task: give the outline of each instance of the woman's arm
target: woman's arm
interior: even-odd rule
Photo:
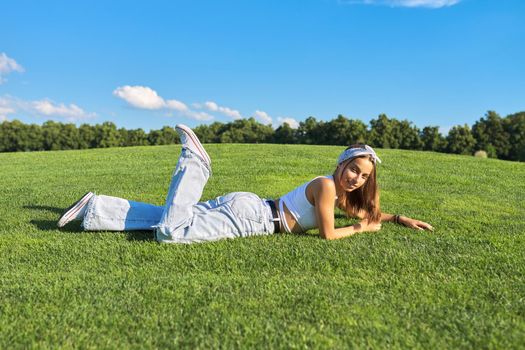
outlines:
[[[382,228],[380,223],[370,223],[366,220],[360,221],[360,223],[345,227],[335,229],[333,234],[330,238],[326,237],[322,238],[331,239],[338,239],[347,237],[355,234],[361,232],[373,232],[378,231]]]
[[[386,213],[381,213],[381,222],[392,222],[400,224],[414,229],[421,230],[428,230],[432,231],[433,227],[429,224],[425,222],[399,215],[395,215]]]
[[[381,227],[381,223],[369,223],[365,220],[351,226],[335,229],[334,206],[336,191],[333,181],[325,178],[320,178],[313,183],[313,193],[316,217],[319,228],[320,235],[322,238],[331,240],[338,239],[350,236],[358,232],[373,231],[378,231]]]

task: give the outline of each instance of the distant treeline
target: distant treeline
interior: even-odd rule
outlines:
[[[361,142],[369,144],[373,147],[432,151],[461,154],[470,154],[482,150],[490,157],[510,160],[525,161],[525,111],[502,118],[494,111],[490,111],[470,128],[467,124],[452,127],[446,136],[441,135],[437,126],[427,126],[421,130],[407,120],[398,120],[382,114],[372,120],[368,126],[360,120],[347,118],[341,115],[329,121],[318,121],[313,116],[299,123],[299,127],[294,129],[285,123],[274,130],[271,126],[259,123],[253,118],[236,120],[228,123],[215,122],[209,125],[201,125],[193,129],[203,143],[267,143],[290,144],[345,145]],[[179,143],[179,138],[173,127],[166,126],[159,130],[152,130],[148,133],[139,128],[130,130],[119,128],[111,122],[93,125],[83,124],[79,126],[48,121],[42,125],[32,124],[25,124],[17,120],[5,121],[0,124],[0,152],[83,149],[127,146],[160,145]]]

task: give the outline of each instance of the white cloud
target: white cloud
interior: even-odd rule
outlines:
[[[167,100],[165,104],[166,108],[178,111],[187,111],[188,109],[188,107],[183,103],[177,100],[171,99],[172,100]]]
[[[7,120],[7,116],[15,112],[15,111],[14,107],[13,109],[10,102],[11,101],[6,98],[0,98],[0,122],[3,121]]]
[[[127,86],[119,87],[113,91],[114,95],[122,99],[132,106],[141,109],[145,109],[154,110],[161,109],[166,107],[166,103],[163,98],[158,95],[156,91],[148,87],[142,86]]]
[[[13,114],[19,112],[21,112],[36,116],[57,117],[62,118],[68,121],[75,121],[93,118],[96,117],[96,114],[87,112],[75,104],[71,104],[67,105],[62,103],[57,104],[48,99],[44,99],[35,101],[27,101],[9,96],[0,97],[0,116],[5,120],[9,114]]]
[[[211,115],[205,112],[202,112],[189,110],[183,113],[185,115],[193,119],[199,120],[202,121],[206,121],[214,119],[215,118]]]
[[[203,103],[192,103],[190,108],[182,102],[174,99],[167,100],[162,97],[154,90],[145,86],[131,86],[127,85],[114,89],[113,95],[125,101],[134,108],[150,110],[161,110],[168,111],[167,116],[173,115],[170,111],[175,111],[180,115],[201,121],[208,121],[214,119],[214,116],[206,112],[220,113],[236,120],[244,118],[238,110],[223,106],[213,101],[207,101]],[[265,112],[257,109],[253,114],[256,119],[265,124],[272,124],[273,118]],[[294,118],[279,118],[280,123],[287,122],[292,128],[297,128],[299,124]]]
[[[0,53],[0,85],[8,80],[3,77],[3,76],[8,74],[14,71],[20,72],[24,72],[24,68],[13,59],[9,57],[4,53]]]
[[[214,102],[208,101],[204,103],[204,108],[206,108],[211,111],[217,111],[219,108],[217,104]]]
[[[69,121],[76,121],[78,120],[94,118],[97,115],[94,113],[90,113],[86,112],[81,108],[74,104],[69,104],[69,106],[62,103],[56,104],[49,100],[45,99],[43,100],[35,101],[31,103],[33,110],[42,115],[49,116],[55,116],[62,117]]]
[[[254,117],[260,121],[264,124],[269,125],[267,124],[272,124],[273,120],[271,116],[269,116],[266,112],[258,110],[257,109],[254,113]]]
[[[204,121],[210,120],[214,118],[213,116],[205,112],[191,110],[186,104],[180,101],[173,99],[166,100],[162,97],[154,90],[145,86],[131,86],[128,85],[119,87],[113,91],[113,95],[124,100],[131,106],[139,109],[154,110],[166,110],[175,111],[184,116],[194,119]],[[194,108],[199,108],[201,105],[193,104]]]
[[[216,103],[212,101],[207,101],[203,104],[196,103],[192,105],[196,108],[202,109],[206,109],[212,112],[217,112],[232,118],[235,119],[241,119],[242,117],[241,113],[238,110],[232,109],[228,107],[221,106]]]
[[[339,0],[340,3],[345,4],[353,4],[376,5],[382,5],[394,7],[409,7],[413,8],[418,7],[435,8],[439,8],[451,6],[458,4],[461,0]]]
[[[279,126],[280,125],[287,123],[290,127],[295,129],[299,127],[299,122],[296,120],[290,117],[278,117]]]

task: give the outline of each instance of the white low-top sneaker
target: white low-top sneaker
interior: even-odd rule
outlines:
[[[81,197],[78,201],[74,203],[71,207],[67,208],[63,215],[60,218],[57,225],[59,228],[63,227],[70,222],[74,220],[78,220],[82,219],[87,209],[87,205],[92,197],[94,196],[94,193],[88,192]]]
[[[211,160],[208,154],[205,150],[203,146],[200,142],[196,134],[187,126],[182,124],[178,124],[175,128],[178,133],[180,137],[181,143],[183,148],[186,148],[190,150],[202,159],[206,163],[208,168],[212,167],[211,166]]]

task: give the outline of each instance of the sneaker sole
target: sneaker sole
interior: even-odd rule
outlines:
[[[192,130],[187,127],[183,125],[178,125],[180,126],[176,126],[176,128],[181,130],[186,133],[197,148],[200,152],[202,157],[209,163],[207,164],[211,164],[211,160],[209,156],[201,144],[196,135]]]
[[[62,227],[64,226],[72,220],[70,219],[79,212],[89,201],[92,198],[93,194],[92,192],[89,192],[85,194],[76,202],[73,205],[66,209],[66,212],[62,215],[57,224],[58,227]]]

